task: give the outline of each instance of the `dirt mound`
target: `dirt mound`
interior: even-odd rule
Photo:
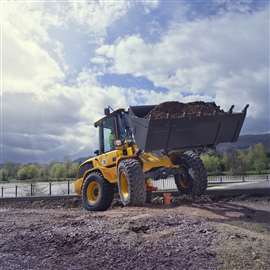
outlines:
[[[210,116],[218,114],[224,114],[225,112],[218,106],[213,102],[207,102],[199,101],[187,103],[181,103],[176,101],[172,101],[170,102],[165,102],[160,104],[156,106],[147,114],[146,118],[148,119],[152,118],[153,119],[176,119],[185,117],[190,116]]]

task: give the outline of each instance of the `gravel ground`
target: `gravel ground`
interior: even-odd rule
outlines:
[[[93,213],[82,210],[78,200],[67,200],[50,202],[46,201],[0,203],[0,269],[146,269],[269,269],[270,239],[269,235],[270,227],[270,198],[251,199],[212,202],[206,201],[190,202],[186,200],[178,200],[173,206],[167,207],[157,204],[140,208],[123,208],[115,204],[111,210],[105,212]]]

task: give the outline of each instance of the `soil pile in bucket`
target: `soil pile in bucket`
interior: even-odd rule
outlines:
[[[225,114],[225,112],[218,106],[213,102],[207,102],[199,101],[187,103],[182,103],[175,101],[171,101],[173,102],[165,102],[160,104],[156,106],[147,114],[145,118],[150,119],[177,119],[185,117],[189,117],[210,116],[220,114]]]

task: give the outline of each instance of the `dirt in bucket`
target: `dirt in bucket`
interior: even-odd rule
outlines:
[[[165,102],[160,104],[156,106],[147,114],[145,118],[150,119],[177,119],[185,117],[211,116],[219,114],[225,114],[225,112],[218,106],[213,102],[209,102],[197,101],[195,102],[183,103],[175,101],[170,101],[172,102]]]

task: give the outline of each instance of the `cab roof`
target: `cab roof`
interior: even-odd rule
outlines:
[[[115,110],[108,115],[106,115],[94,123],[94,127],[96,127],[100,125],[103,121],[103,120],[108,118],[109,117],[116,115],[122,112],[126,112],[125,109],[121,108],[116,110]]]

